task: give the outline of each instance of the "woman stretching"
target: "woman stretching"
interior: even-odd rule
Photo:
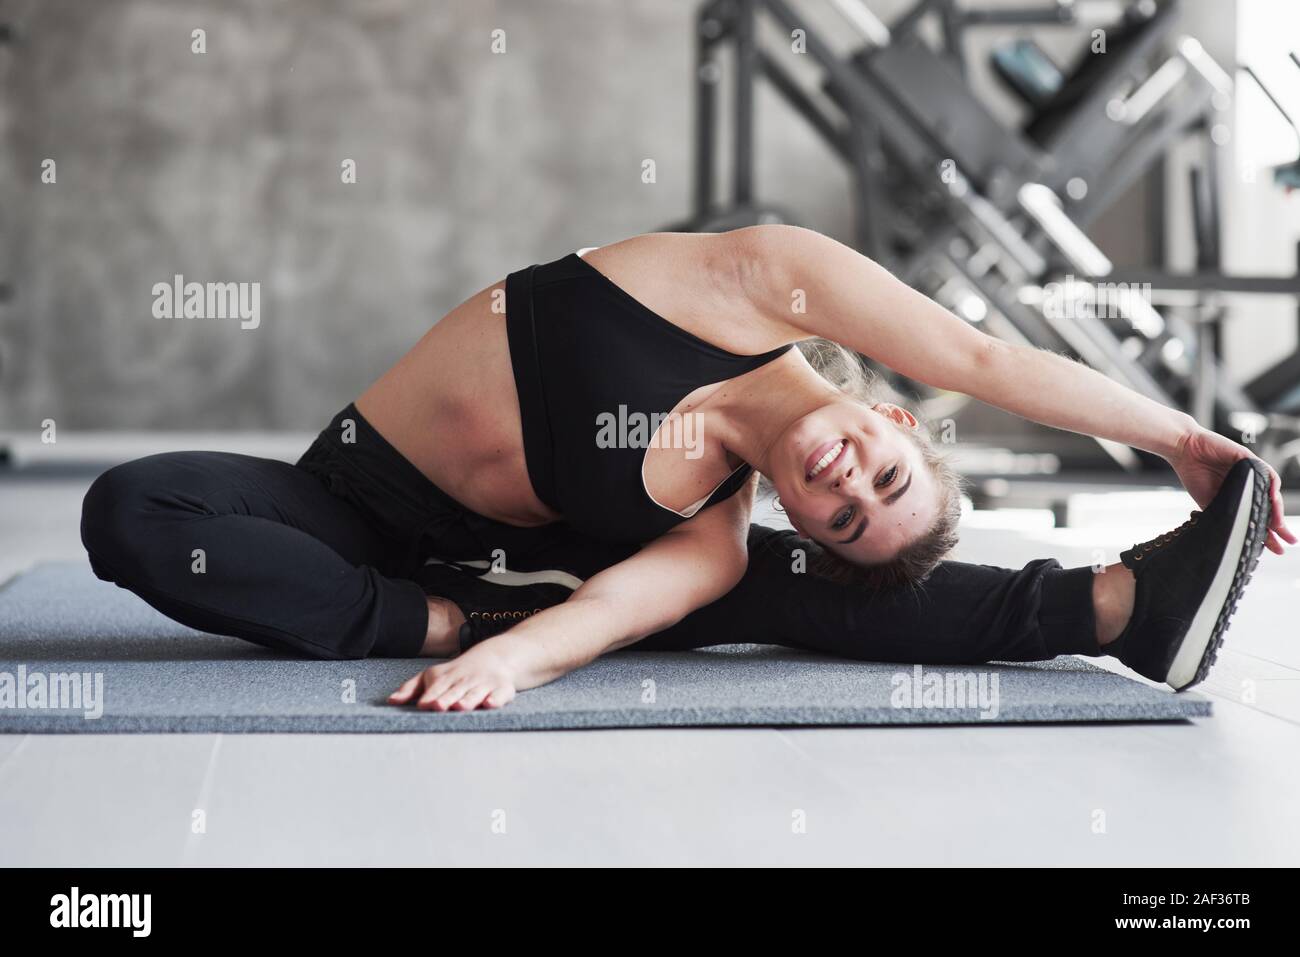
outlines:
[[[113,468],[96,480],[83,503],[82,537],[95,570],[183,624],[310,657],[421,656],[446,659],[406,681],[389,700],[438,710],[492,708],[623,646],[678,648],[731,641],[772,641],[863,658],[909,662],[1031,660],[1069,653],[1112,654],[1139,672],[1181,690],[1203,678],[1261,547],[1296,541],[1283,522],[1277,475],[1244,448],[1070,360],[987,337],[846,246],[797,226],[759,226],[721,234],[650,234],[519,270],[456,307],[322,432],[296,465],[215,451],[155,455]],[[920,382],[963,393],[1043,424],[1117,441],[1166,457],[1202,510],[1177,530],[1133,548],[1099,574],[1042,560],[1017,571],[940,561],[956,540],[959,485],[909,411],[845,392],[820,375],[793,344],[818,337],[842,344]],[[798,535],[749,527],[754,470],[769,478]]]

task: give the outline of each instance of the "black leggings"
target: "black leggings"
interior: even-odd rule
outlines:
[[[473,561],[503,557],[511,570],[563,569],[582,579],[631,555],[636,549],[590,540],[559,523],[529,530],[493,521],[464,508],[427,480],[350,406],[339,413],[296,464],[220,452],[182,452],[150,456],[112,468],[95,480],[84,500],[81,533],[96,575],[130,590],[172,619],[200,630],[239,637],[289,654],[318,658],[407,657],[417,655],[425,637],[428,616],[424,592],[412,579],[426,558]],[[969,663],[1042,660],[1064,654],[1096,654],[1090,568],[1064,570],[1052,559],[1037,560],[1018,570],[945,561],[921,588],[875,593],[825,581],[803,572],[798,550],[808,545],[791,532],[751,526],[749,568],[741,584],[726,596],[632,647],[642,649],[684,649],[737,641],[779,644],[865,660],[917,663]]]

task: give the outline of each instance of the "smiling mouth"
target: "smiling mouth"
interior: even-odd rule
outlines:
[[[825,473],[842,455],[846,446],[846,440],[839,439],[820,447],[811,454],[807,463],[805,477],[807,481],[812,482],[820,475]]]

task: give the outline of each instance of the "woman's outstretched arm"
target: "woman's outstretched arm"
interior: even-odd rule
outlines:
[[[762,291],[764,312],[805,333],[838,341],[912,379],[938,388],[960,392],[1048,426],[1113,440],[1163,456],[1172,454],[1185,434],[1197,425],[1190,416],[1133,392],[1087,366],[1048,351],[1010,343],[984,333],[903,282],[875,262],[836,240],[805,228],[789,226],[750,227],[740,248],[766,265],[754,269],[763,275],[763,284],[750,287]],[[791,310],[796,290],[802,290],[803,313]]]
[[[745,573],[748,557],[747,538],[753,481],[726,501],[704,510],[641,549],[635,555],[592,576],[565,601],[527,619],[500,635],[480,642],[458,657],[430,667],[407,681],[388,699],[395,704],[417,703],[421,708],[444,711],[499,707],[513,699],[515,692],[545,684],[610,652],[670,627],[691,612],[713,602],[737,585]]]
[[[1253,455],[1252,451],[1199,427],[1192,417],[1137,393],[1087,366],[1049,351],[1007,342],[981,332],[851,248],[814,231],[795,226],[760,226],[736,231],[736,255],[742,260],[748,296],[763,317],[805,336],[821,336],[842,343],[919,382],[962,393],[1015,414],[1052,427],[1123,443],[1164,457],[1173,465],[1190,494],[1203,508],[1212,499],[1233,461]],[[1279,479],[1274,472],[1271,550],[1282,550],[1277,537],[1296,542],[1283,521]],[[804,307],[801,313],[791,307],[796,301]]]

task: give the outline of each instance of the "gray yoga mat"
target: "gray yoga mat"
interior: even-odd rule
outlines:
[[[206,635],[169,621],[132,594],[96,579],[86,565],[50,562],[21,575],[0,590],[0,733],[243,732],[423,732],[678,726],[866,725],[1175,720],[1211,714],[1207,699],[1157,690],[1070,657],[1046,663],[940,667],[862,663],[768,646],[738,644],[682,653],[621,651],[548,685],[522,693],[509,706],[492,712],[434,713],[385,705],[386,694],[429,661],[381,659],[327,662],[289,659],[236,639]],[[48,689],[43,704],[35,695],[42,685]]]

